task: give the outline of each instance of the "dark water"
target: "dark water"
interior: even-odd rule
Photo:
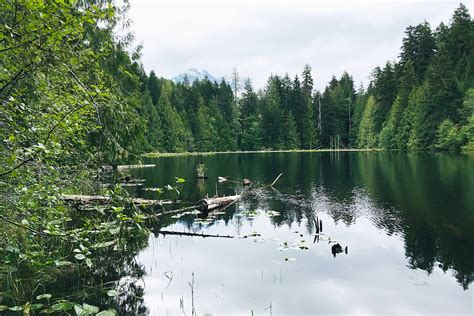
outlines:
[[[137,259],[146,272],[143,283],[145,293],[144,302],[151,315],[192,315],[193,302],[196,314],[229,315],[257,315],[386,314],[409,315],[415,314],[472,315],[474,297],[472,284],[474,268],[474,157],[466,155],[383,153],[271,153],[265,154],[228,154],[205,156],[150,159],[146,163],[156,163],[158,167],[133,171],[135,175],[145,178],[147,187],[156,187],[175,183],[175,177],[186,178],[186,183],[179,185],[180,199],[195,202],[207,194],[215,195],[217,176],[228,176],[235,181],[250,177],[257,189],[271,182],[280,172],[284,174],[275,187],[250,191],[239,203],[212,217],[189,214],[179,218],[165,218],[160,226],[169,231],[232,235],[233,239],[174,236],[155,233],[149,237],[149,247],[140,252]],[[217,185],[218,195],[242,192],[242,187],[233,181]],[[195,180],[195,169],[198,163],[205,163],[209,179],[204,181]],[[315,216],[322,221],[322,233],[316,241]],[[157,198],[156,193],[139,191],[136,195]],[[177,198],[177,193],[169,191],[164,197]],[[336,244],[340,244],[342,252],[334,254]]]

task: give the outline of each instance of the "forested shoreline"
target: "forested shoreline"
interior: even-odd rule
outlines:
[[[350,74],[345,72],[339,78],[333,77],[323,91],[314,91],[310,65],[305,66],[301,75],[295,77],[271,75],[264,89],[255,91],[249,78],[241,81],[235,72],[231,82],[212,82],[208,80],[177,83],[156,76],[153,70],[148,77],[138,65],[136,69],[144,99],[147,130],[144,141],[147,151],[157,152],[263,150],[334,148],[376,148],[410,150],[460,150],[463,146],[473,149],[474,63],[472,49],[474,38],[474,24],[466,7],[462,3],[454,13],[448,26],[442,22],[435,30],[426,22],[406,29],[398,61],[391,61],[373,70],[370,83],[365,89],[362,85],[357,87]]]

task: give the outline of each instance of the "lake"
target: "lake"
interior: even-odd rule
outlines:
[[[145,248],[140,251],[136,259],[146,273],[137,285],[144,289],[143,303],[151,315],[192,315],[193,309],[199,315],[256,315],[387,314],[410,315],[426,314],[471,315],[473,311],[474,239],[474,156],[448,154],[372,152],[326,152],[292,153],[219,154],[206,156],[184,156],[147,159],[145,163],[154,163],[157,167],[132,170],[134,176],[146,179],[145,187],[176,186],[180,194],[171,190],[160,197],[194,202],[207,196],[242,193],[241,179],[248,178],[254,183],[240,201],[220,212],[168,216],[156,224]],[[160,229],[168,231],[228,235],[235,238],[197,237],[159,234]],[[207,180],[196,180],[196,166],[202,163],[207,167]],[[135,195],[150,198],[159,198],[156,192],[130,189]],[[273,188],[268,186],[280,173],[284,173]],[[227,176],[231,181],[217,183],[217,176]],[[185,178],[186,182],[177,185],[175,177]],[[318,236],[316,225],[323,227]]]

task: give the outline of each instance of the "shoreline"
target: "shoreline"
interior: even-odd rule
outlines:
[[[266,153],[292,153],[315,152],[315,153],[322,152],[376,152],[387,151],[384,149],[372,148],[374,149],[305,149],[283,150],[268,150],[246,151],[227,151],[205,152],[190,152],[168,153],[147,153],[142,155],[142,157],[151,158],[165,157],[186,156],[204,156],[220,154],[243,154]]]
[[[318,153],[331,152],[335,153],[344,152],[394,152],[417,153],[423,152],[442,153],[473,154],[474,150],[466,149],[462,150],[458,152],[425,150],[409,151],[396,149],[387,149],[377,148],[365,149],[350,148],[346,149],[303,149],[281,150],[267,150],[245,151],[227,151],[205,152],[188,152],[166,153],[168,152],[161,153],[153,152],[140,155],[145,158],[175,157],[184,156],[208,156],[222,154],[252,154],[259,153],[263,154],[268,153]]]

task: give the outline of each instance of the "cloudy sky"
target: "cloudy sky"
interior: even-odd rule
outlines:
[[[289,73],[291,77],[300,74],[305,63],[312,65],[316,88],[322,89],[333,75],[339,76],[344,70],[352,74],[357,85],[361,82],[367,83],[370,72],[376,66],[397,58],[406,26],[427,21],[435,28],[441,21],[448,22],[454,10],[461,0],[402,0],[394,1],[372,0],[305,0],[297,1],[259,0],[221,0],[217,1],[181,0],[130,0],[131,7],[130,16],[133,21],[132,28],[137,41],[144,46],[142,60],[147,71],[154,70],[160,76],[171,78],[191,68],[205,69],[215,76],[229,76],[235,65],[242,78],[250,77],[257,88],[263,87],[269,75]],[[463,1],[469,8],[473,13],[473,1]]]

